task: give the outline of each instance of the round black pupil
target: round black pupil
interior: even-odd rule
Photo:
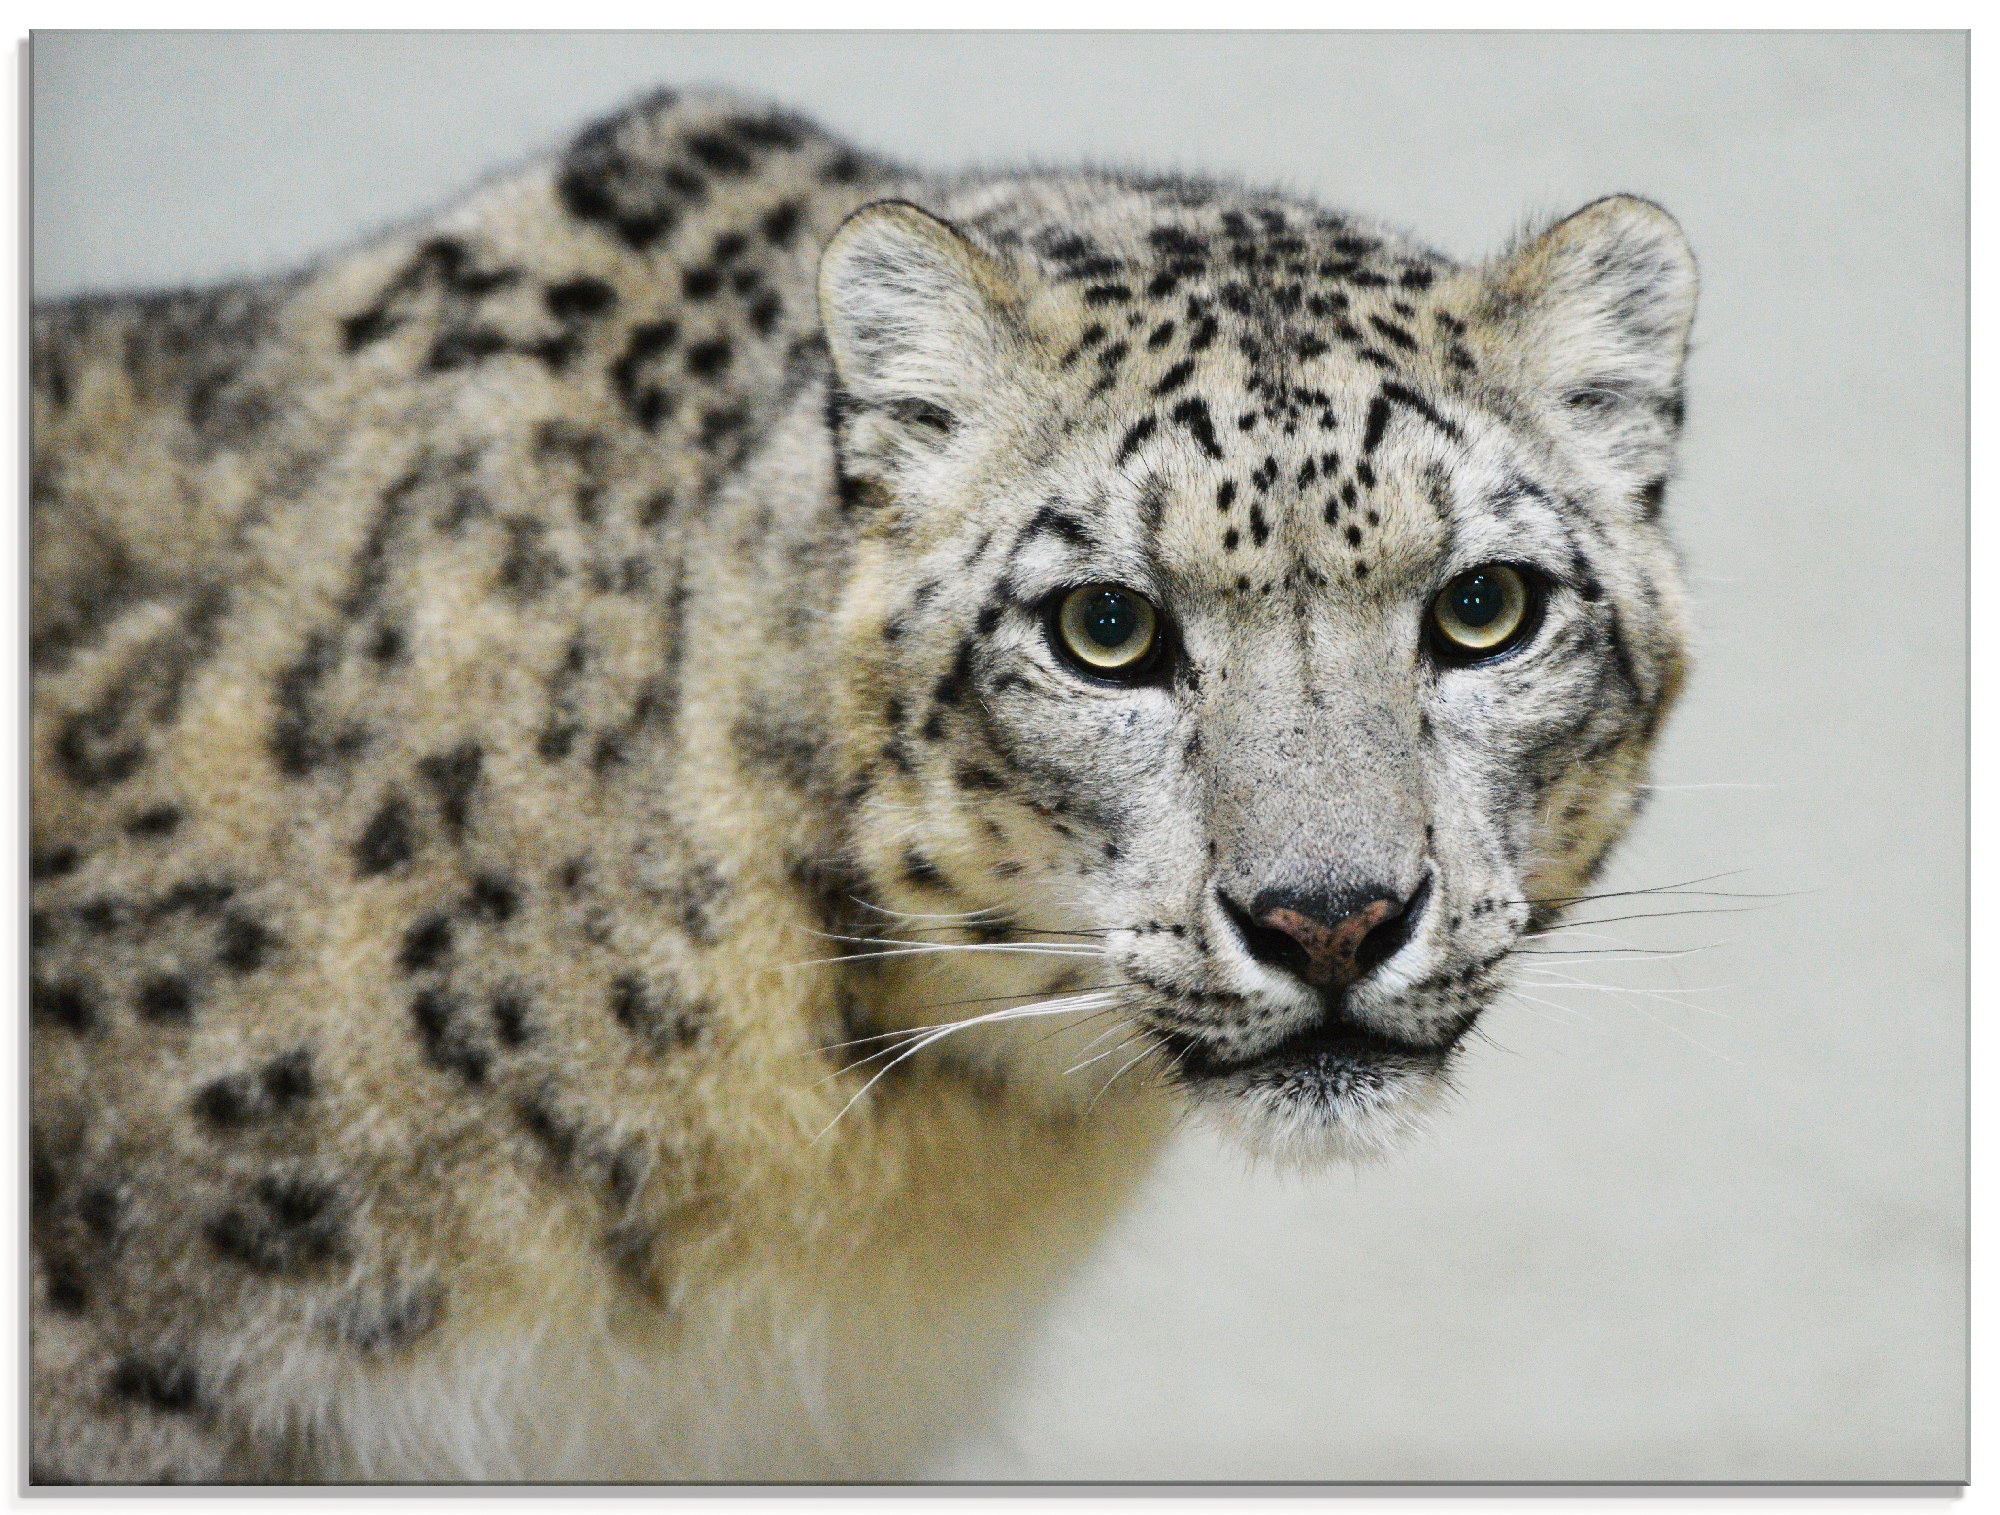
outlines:
[[[1107,650],[1117,650],[1135,635],[1139,626],[1139,619],[1128,597],[1113,591],[1105,591],[1092,596],[1086,606],[1083,619],[1085,627],[1092,640]]]
[[[1453,584],[1450,594],[1450,606],[1453,616],[1464,625],[1476,628],[1484,627],[1494,621],[1504,609],[1506,597],[1502,585],[1496,576],[1480,572],[1464,576]]]

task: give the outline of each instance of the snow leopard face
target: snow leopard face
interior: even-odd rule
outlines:
[[[1521,945],[1579,892],[1633,816],[1649,750],[1682,678],[1681,599],[1659,512],[1681,414],[1680,374],[1695,280],[1680,232],[1658,208],[1626,197],[1596,203],[1489,267],[1469,269],[1310,205],[1186,185],[1016,183],[967,192],[952,225],[896,202],[864,207],[832,242],[821,269],[822,309],[840,383],[835,409],[846,499],[865,519],[843,621],[856,670],[845,693],[863,861],[881,900],[914,918],[969,917],[983,941],[1091,954],[1125,1039],[1156,1073],[1264,1148],[1303,1158],[1376,1149],[1424,1108]]]

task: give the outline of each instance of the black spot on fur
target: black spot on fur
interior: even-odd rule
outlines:
[[[301,1047],[277,1056],[255,1073],[239,1072],[215,1079],[197,1090],[192,1102],[196,1114],[220,1131],[234,1130],[286,1114],[313,1097],[317,1088],[309,1049]]]
[[[951,668],[940,677],[933,689],[933,699],[940,705],[956,705],[960,699],[971,674],[974,646],[973,638],[965,637],[959,642]]]
[[[760,222],[760,228],[764,236],[772,245],[782,248],[789,246],[800,223],[801,213],[799,205],[792,201],[785,201],[774,207],[763,216]]]
[[[666,995],[649,995],[645,984],[638,976],[627,974],[615,979],[610,990],[609,1007],[615,1020],[651,1051],[658,1052],[691,1045],[699,1036],[705,1016],[705,1007],[698,1005],[679,1005]]]
[[[269,746],[280,772],[290,778],[306,777],[324,764],[349,756],[360,747],[359,730],[351,729],[329,734],[321,729],[314,703],[317,690],[338,665],[338,647],[332,635],[317,631],[308,637],[299,657],[280,672],[275,683],[275,710]]]
[[[427,357],[427,365],[432,371],[447,372],[462,368],[508,351],[510,345],[505,335],[495,329],[480,327],[445,331],[434,343]]]
[[[728,367],[732,354],[731,346],[727,339],[718,337],[693,344],[686,353],[685,364],[689,373],[699,378],[709,379],[719,374]]]
[[[1120,465],[1149,438],[1157,428],[1157,418],[1149,414],[1133,424],[1126,432],[1117,450],[1114,462]]]
[[[501,1044],[510,1048],[522,1047],[534,1039],[535,1029],[528,1017],[528,1007],[525,997],[516,992],[504,991],[494,996],[490,1007],[497,1038]]]
[[[213,1218],[207,1229],[208,1240],[218,1253],[260,1274],[284,1274],[302,1272],[334,1259],[341,1251],[341,1228],[335,1191],[328,1184],[297,1177],[267,1175],[259,1180],[253,1190],[255,1205],[228,1208]]]
[[[725,177],[740,177],[751,173],[757,164],[755,158],[742,144],[720,130],[691,133],[684,139],[687,150],[705,169]]]
[[[91,1292],[82,1266],[76,1259],[46,1252],[43,1257],[43,1269],[46,1302],[54,1311],[69,1315],[80,1315],[86,1312],[91,1300]]]
[[[401,796],[392,792],[386,797],[353,846],[358,876],[366,878],[381,874],[407,861],[414,853],[416,842],[407,805]]]
[[[342,350],[351,356],[389,335],[403,324],[401,317],[392,314],[385,305],[379,304],[341,320]]]
[[[412,1020],[424,1058],[441,1071],[452,1074],[473,1085],[483,1084],[490,1062],[490,1054],[459,1021],[459,1002],[443,990],[427,989],[418,993],[411,1002]]]
[[[556,1109],[552,1093],[545,1089],[524,1097],[515,1104],[515,1114],[521,1125],[537,1142],[559,1167],[567,1168],[575,1158],[583,1136],[575,1123]]]
[[[50,848],[32,851],[29,860],[30,879],[34,881],[61,878],[75,871],[81,862],[81,855],[77,848],[70,846],[58,846]]]
[[[398,958],[399,967],[406,973],[417,973],[436,967],[449,953],[453,944],[453,929],[448,918],[441,913],[426,916],[411,926],[405,934]]]
[[[163,804],[146,809],[128,819],[125,826],[127,834],[140,838],[155,838],[169,836],[177,829],[182,819],[182,814],[178,807],[170,804]]]
[[[1192,359],[1184,359],[1170,367],[1153,388],[1153,393],[1157,396],[1164,396],[1182,387],[1192,375],[1195,365]]]
[[[426,757],[419,762],[417,769],[436,795],[441,818],[453,837],[462,839],[468,827],[470,803],[480,778],[483,760],[482,749],[476,741],[466,740],[451,750]]]
[[[135,996],[134,1007],[139,1017],[151,1021],[165,1023],[185,1023],[191,1018],[193,1002],[192,990],[186,978],[176,975],[163,975],[146,981]]]
[[[68,719],[57,735],[52,753],[66,778],[77,787],[85,789],[114,786],[125,781],[148,760],[144,741],[124,728],[122,702],[114,698],[95,710],[83,712]]]
[[[548,529],[545,523],[533,517],[509,517],[500,522],[509,539],[498,574],[498,584],[507,597],[523,603],[537,599],[562,577],[565,571],[560,558],[539,544]]]
[[[642,376],[647,365],[673,348],[680,334],[675,322],[667,320],[633,326],[625,351],[610,369],[613,387],[628,414],[646,430],[651,432],[671,411],[671,396],[667,391],[645,382]]]
[[[1060,507],[1058,502],[1053,501],[1041,507],[1023,527],[1017,539],[1017,544],[1024,543],[1045,532],[1054,534],[1072,545],[1087,548],[1095,545],[1094,539],[1083,522]]]
[[[901,865],[904,877],[912,884],[923,888],[949,892],[951,887],[944,874],[927,855],[912,847],[903,854]]]
[[[477,918],[496,923],[506,923],[516,914],[519,904],[518,889],[505,875],[488,872],[476,875],[463,906],[467,912]]]
[[[50,1021],[75,1034],[87,1034],[95,1028],[96,1012],[92,999],[81,985],[73,981],[47,984],[37,979],[30,983],[30,1013]]]
[[[187,1414],[197,1410],[200,1400],[200,1384],[194,1369],[188,1364],[170,1359],[128,1358],[113,1370],[107,1383],[107,1392],[112,1399],[134,1404],[160,1414]]]
[[[589,277],[580,277],[547,287],[544,294],[545,305],[551,315],[562,321],[581,320],[603,315],[617,304],[617,295],[612,286],[602,280]]]
[[[1208,406],[1202,398],[1196,396],[1183,400],[1168,413],[1170,421],[1187,429],[1196,442],[1211,459],[1220,460],[1223,456],[1223,451],[1216,436]],[[1233,485],[1224,486],[1233,489]]]
[[[256,1116],[255,1094],[246,1075],[236,1074],[216,1079],[199,1089],[193,1099],[193,1108],[204,1120],[221,1129],[231,1129],[245,1124]]]
[[[246,975],[261,967],[270,951],[277,943],[277,936],[258,921],[240,914],[232,914],[224,918],[219,932],[216,960],[221,966],[238,975]]]
[[[302,1047],[280,1055],[267,1064],[258,1077],[265,1099],[274,1111],[286,1111],[312,1097],[317,1089],[310,1050]]]

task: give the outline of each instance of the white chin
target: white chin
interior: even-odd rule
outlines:
[[[1290,1168],[1301,1169],[1380,1160],[1401,1149],[1424,1128],[1452,1090],[1442,1062],[1369,1064],[1317,1060],[1278,1068],[1262,1067],[1205,1079],[1185,1091],[1201,1117],[1256,1157]]]

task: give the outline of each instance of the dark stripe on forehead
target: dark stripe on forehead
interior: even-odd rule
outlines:
[[[1386,381],[1368,409],[1363,445],[1364,453],[1372,453],[1380,442],[1386,430],[1393,406],[1400,405],[1411,410],[1456,442],[1462,440],[1463,434],[1457,424],[1442,416],[1425,398],[1398,382]]]
[[[1060,508],[1060,502],[1053,500],[1046,504],[1021,528],[1015,543],[1015,551],[1038,536],[1052,534],[1073,545],[1085,548],[1095,548],[1097,543],[1084,522]]]
[[[1532,481],[1519,474],[1509,474],[1488,501],[1489,508],[1504,514],[1520,503],[1529,502],[1547,506],[1552,503],[1547,493]]]

